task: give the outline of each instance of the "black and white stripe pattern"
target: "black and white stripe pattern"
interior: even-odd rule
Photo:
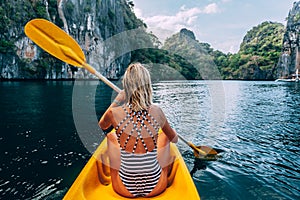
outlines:
[[[159,180],[160,176],[162,170],[157,160],[157,151],[156,149],[150,152],[143,154],[139,154],[129,153],[122,149],[121,150],[121,166],[119,172],[120,177],[122,181],[125,186],[130,192],[132,194],[136,197],[145,196],[151,192],[157,184]]]

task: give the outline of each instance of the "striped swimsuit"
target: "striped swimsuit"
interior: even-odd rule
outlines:
[[[123,105],[123,109],[126,115],[124,119],[118,124],[116,128],[118,141],[120,145],[121,157],[121,165],[119,171],[119,175],[121,180],[127,189],[133,196],[138,197],[142,197],[147,195],[154,189],[157,184],[159,180],[162,169],[157,160],[157,142],[153,133],[152,133],[154,129],[157,133],[160,127],[156,120],[146,111],[133,112],[130,105],[126,105],[129,107],[129,113]],[[148,135],[152,138],[155,147],[152,151],[148,151],[148,149],[142,136],[142,131],[146,131]],[[128,152],[125,150],[128,142],[131,137],[136,137],[132,152]],[[131,127],[130,132],[127,137],[123,146],[120,143],[120,138],[122,134],[128,127]],[[145,149],[146,153],[135,153],[139,139],[141,141]]]

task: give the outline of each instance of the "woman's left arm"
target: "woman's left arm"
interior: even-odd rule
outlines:
[[[112,125],[112,121],[113,117],[112,112],[112,108],[119,106],[125,101],[125,94],[124,90],[121,90],[117,96],[109,107],[105,112],[99,121],[98,125],[99,125],[102,130],[104,130],[109,129]]]
[[[111,118],[112,114],[111,107],[109,107],[103,115],[99,121],[98,125],[99,125],[102,130],[105,130],[110,128],[112,124],[112,122]]]

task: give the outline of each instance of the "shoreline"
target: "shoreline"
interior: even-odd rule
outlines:
[[[20,78],[12,79],[2,79],[4,78],[0,79],[0,82],[19,82],[34,81],[38,82],[51,81],[74,81],[72,82],[77,81],[102,81],[98,79],[93,79],[89,78],[91,79],[76,78],[60,79],[36,79],[32,78],[24,79]],[[116,79],[109,79],[108,77],[108,80],[113,81],[119,81]]]
[[[44,79],[26,78],[22,78],[10,79],[2,78],[1,77],[0,82],[20,82],[25,81],[23,82],[30,81],[35,81],[39,82],[50,81],[101,81],[100,79],[86,78],[75,78],[57,79]],[[167,79],[158,81],[175,81],[179,80],[196,81],[274,81],[277,79],[206,79],[175,79],[173,80]],[[118,81],[121,79],[113,79],[107,78],[108,80],[113,81]],[[152,81],[156,81],[158,80],[154,80]]]

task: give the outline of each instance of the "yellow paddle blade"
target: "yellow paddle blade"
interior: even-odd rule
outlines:
[[[203,151],[208,155],[217,155],[218,153],[216,150],[210,147],[206,146],[196,146],[196,148],[202,150]]]
[[[25,26],[25,34],[34,42],[40,47],[55,57],[65,62],[74,66],[81,67],[86,61],[84,54],[81,48],[75,40],[64,31],[54,24],[44,19],[35,19],[28,22]]]

